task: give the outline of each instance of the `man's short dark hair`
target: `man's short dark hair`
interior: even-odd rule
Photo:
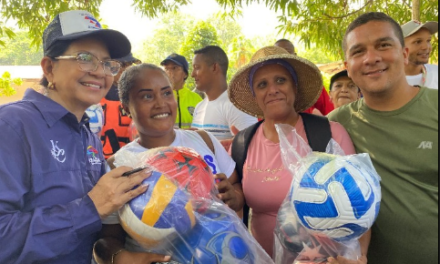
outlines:
[[[290,40],[286,39],[278,39],[280,40],[276,41],[275,45],[276,44],[283,42],[287,42],[293,45],[294,45]]]
[[[207,46],[203,48],[195,51],[194,54],[200,54],[205,56],[208,64],[211,65],[216,63],[220,65],[221,68],[224,75],[225,76],[227,76],[227,74],[229,66],[229,60],[227,55],[223,49],[217,46]]]
[[[387,22],[387,23],[391,24],[394,30],[396,36],[397,36],[403,47],[405,46],[405,42],[402,28],[401,27],[394,19],[384,13],[378,12],[369,12],[371,13],[367,13],[360,16],[354,21],[350,24],[345,34],[344,38],[343,43],[342,42],[344,52],[347,53],[348,46],[347,45],[347,38],[350,33],[357,28],[366,24],[373,21]]]

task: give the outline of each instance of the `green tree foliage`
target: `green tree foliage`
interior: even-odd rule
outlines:
[[[185,41],[187,33],[190,29],[194,28],[195,23],[195,18],[174,11],[160,16],[161,25],[160,23],[152,36],[144,42],[141,50],[135,52],[142,61],[152,63],[158,65],[170,54],[179,52],[180,48]]]
[[[102,0],[34,0],[0,0],[0,13],[2,18],[7,20],[12,19],[17,22],[17,26],[21,29],[29,32],[29,35],[32,40],[32,45],[37,47],[41,45],[43,31],[56,15],[62,12],[77,9],[86,10],[98,17],[99,17],[99,7],[101,6]],[[1,23],[6,21],[0,21],[0,37],[4,36]],[[6,35],[12,37],[7,31],[6,31]]]
[[[239,13],[243,6],[251,4],[256,2],[265,4],[269,8],[282,14],[279,18],[280,22],[279,31],[298,36],[303,43],[309,48],[314,44],[319,49],[321,49],[329,55],[343,58],[341,42],[346,29],[355,18],[364,13],[373,11],[386,13],[402,24],[412,19],[413,4],[413,0],[305,0],[301,1],[295,0],[215,0],[221,5],[223,9],[233,13]],[[187,4],[188,0],[163,1],[159,3],[155,0],[142,0],[142,5],[136,7],[144,13],[155,16],[162,7],[166,10],[168,5],[175,9],[178,6]],[[438,0],[420,0],[421,12],[421,21],[438,21]],[[434,60],[438,61],[438,37],[436,36],[433,42],[434,49],[433,56]]]
[[[213,25],[206,21],[199,21],[194,28],[190,30],[184,42],[180,48],[179,53],[192,61],[194,55],[194,51],[210,45],[216,45],[221,46],[220,40],[219,40],[216,28],[213,27]]]
[[[147,0],[133,0],[133,6],[143,14],[149,17],[157,17],[160,15],[165,13],[177,11],[180,6],[184,6],[189,4],[192,2],[189,0],[177,0],[169,1]]]
[[[4,22],[0,21],[0,46],[6,45],[4,44],[6,43],[2,40],[2,36],[5,36],[11,39],[14,37],[15,37],[15,33],[8,27],[4,26]]]
[[[189,62],[190,66],[190,73],[193,70],[192,63],[194,56],[194,52],[197,50],[210,45],[214,45],[221,46],[220,41],[218,37],[217,31],[209,22],[203,21],[199,21],[188,33],[185,40],[180,47],[179,54],[185,56]],[[186,85],[189,89],[193,89],[195,86],[194,79],[188,78]]]
[[[240,14],[243,6],[257,2],[265,4],[268,8],[281,13],[279,31],[297,36],[309,48],[314,45],[328,54],[342,58],[341,43],[343,34],[349,23],[362,13],[373,11],[379,11],[384,12],[396,19],[400,24],[412,19],[413,0],[279,0],[216,0],[229,15]],[[103,0],[63,0],[59,1],[45,0],[0,0],[0,12],[3,18],[16,20],[19,28],[28,31],[33,45],[38,47],[41,43],[42,32],[55,15],[61,12],[73,9],[84,9],[95,15],[100,15],[98,10]],[[132,0],[131,2],[135,9],[145,15],[152,18],[171,11],[176,11],[182,6],[190,4],[191,0],[171,0],[167,1],[147,0]],[[421,5],[421,21],[438,21],[438,0],[420,0]],[[7,35],[11,37],[13,33],[0,22],[0,37]],[[435,36],[433,58],[438,62],[438,38]],[[223,33],[222,28],[218,26],[218,33],[221,40]]]
[[[252,55],[261,47],[274,44],[275,40],[275,36],[260,37],[252,39],[248,39],[243,35],[241,27],[231,16],[220,13],[214,16],[207,21],[200,21],[196,24],[196,19],[192,16],[173,11],[159,16],[158,21],[160,21],[152,37],[149,37],[144,43],[141,49],[135,52],[142,61],[158,64],[169,55],[174,52],[179,53],[185,56],[191,66],[195,50],[203,47],[207,44],[214,44],[222,47],[228,55],[230,62],[228,76],[230,79],[239,68],[248,63]],[[193,88],[193,84],[190,77],[188,80],[188,87]]]
[[[17,32],[16,36],[12,39],[6,39],[3,46],[0,50],[0,65],[39,65],[43,54],[42,47],[37,49],[31,48],[31,44],[32,40],[28,36],[27,32]]]
[[[18,78],[14,79],[11,79],[11,77],[10,73],[6,72],[0,77],[0,96],[11,96],[15,94],[16,92],[12,85],[22,85],[23,81],[22,80]]]
[[[412,0],[365,0],[337,1],[319,0],[315,1],[307,0],[298,5],[296,9],[287,9],[280,18],[281,24],[279,28],[285,32],[294,34],[299,37],[306,46],[310,47],[314,44],[320,49],[331,55],[343,58],[343,55],[341,43],[346,30],[349,24],[360,15],[367,12],[382,12],[386,13],[395,19],[398,23],[402,24],[412,19]],[[438,21],[438,0],[422,0],[422,14],[421,21]],[[438,38],[435,36],[433,57],[438,59]]]

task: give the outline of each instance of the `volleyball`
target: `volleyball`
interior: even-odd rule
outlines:
[[[190,195],[180,188],[165,175],[159,172],[153,172],[151,176],[142,183],[149,185],[148,191],[131,201],[122,208],[119,213],[121,225],[128,234],[142,246],[146,248],[159,248],[174,240],[178,237],[187,233],[195,226],[196,221],[190,199]]]
[[[209,210],[203,214],[197,214],[198,223],[192,231],[182,239],[185,241],[176,242],[173,259],[180,263],[203,264],[220,264],[224,263],[243,264],[248,264],[261,263],[256,261],[245,240],[239,233],[234,223],[236,221],[233,217],[221,212]]]
[[[191,194],[193,201],[202,201],[200,200],[210,201],[212,198],[211,194],[215,190],[214,177],[210,168],[201,156],[192,149],[180,147],[168,147],[164,148],[161,148],[151,151],[151,155],[148,156],[145,163],[153,168],[157,171],[160,171],[165,173],[178,184],[180,188],[187,190]],[[207,205],[202,206],[205,210]]]
[[[366,231],[370,229],[377,217],[380,208],[381,194],[379,178],[375,172],[371,171],[355,159],[325,154],[317,154],[306,158],[304,163],[298,168],[289,196],[291,204],[294,208],[300,222],[306,229],[317,234],[322,234],[338,242],[342,242],[360,238]]]
[[[93,105],[86,110],[86,113],[89,118],[89,123],[90,129],[93,133],[98,135],[102,130],[104,123],[104,113],[102,108],[100,104],[95,104],[97,105]]]

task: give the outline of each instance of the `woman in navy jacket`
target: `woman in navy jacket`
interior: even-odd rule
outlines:
[[[130,53],[131,45],[127,38],[120,32],[102,29],[100,24],[90,13],[83,11],[69,11],[58,15],[46,29],[43,38],[45,55],[41,62],[44,75],[41,83],[45,91],[44,95],[29,89],[21,101],[0,107],[0,243],[2,247],[0,254],[0,263],[5,264],[16,263],[75,264],[90,263],[92,255],[92,247],[101,228],[101,220],[117,210],[128,201],[146,190],[145,186],[136,187],[149,175],[140,173],[127,177],[122,177],[123,173],[132,169],[126,167],[115,170],[105,175],[105,162],[100,141],[90,130],[85,112],[88,107],[99,102],[105,96],[113,82],[113,77],[120,71],[120,64],[112,59],[122,57]]]

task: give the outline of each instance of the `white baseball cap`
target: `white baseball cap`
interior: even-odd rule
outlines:
[[[401,26],[404,34],[405,39],[406,38],[414,34],[420,30],[421,28],[425,28],[429,30],[432,35],[438,32],[438,22],[428,22],[424,23],[417,21],[411,21]]]

